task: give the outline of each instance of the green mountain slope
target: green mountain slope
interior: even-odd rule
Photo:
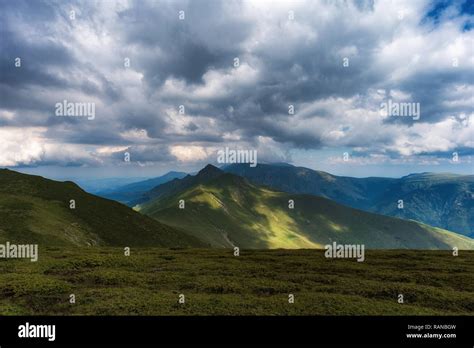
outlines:
[[[424,173],[420,174],[413,174],[402,178],[388,187],[380,196],[370,210],[378,212],[382,214],[421,221],[434,226],[441,227],[473,237],[474,233],[474,175],[437,174],[431,173]],[[398,209],[397,202],[400,198],[404,203],[403,209]]]
[[[335,176],[325,172],[317,171],[302,167],[260,164],[253,168],[245,164],[235,164],[226,167],[224,171],[245,177],[253,183],[292,193],[301,193],[322,196],[351,207],[381,214],[415,220],[434,226],[450,230],[469,236],[474,236],[474,175],[439,174],[429,173],[413,174],[399,179],[370,177],[366,178],[356,178]],[[404,210],[398,209],[398,200],[404,200]]]
[[[293,193],[311,194],[328,198],[342,204],[356,208],[365,210],[369,208],[373,205],[373,201],[397,179],[373,177],[365,178],[358,178],[337,176],[323,171],[319,171],[306,168],[289,165],[259,164],[255,167],[251,167],[247,164],[232,164],[224,168],[224,171],[247,178],[250,182],[283,191]]]
[[[325,198],[309,195],[291,194],[253,185],[243,178],[232,174],[222,172],[216,177],[217,168],[208,166],[195,177],[195,183],[179,192],[167,193],[136,208],[164,223],[187,230],[195,236],[215,247],[226,247],[237,246],[245,248],[316,248],[332,242],[365,244],[369,248],[447,249],[456,246],[461,249],[474,249],[474,241],[469,238],[413,221],[408,221],[365,212],[344,206]],[[212,173],[213,179],[201,181],[197,177],[208,177],[207,173]],[[178,204],[179,200],[185,200],[185,209],[179,209]],[[288,204],[290,199],[294,200],[295,209],[289,209]]]
[[[151,190],[147,192],[138,199],[130,202],[129,206],[134,206],[140,204],[156,199],[160,199],[183,191],[188,188],[200,183],[204,183],[217,177],[223,174],[221,170],[209,164],[205,169],[200,171],[197,175],[187,175],[181,179],[175,179],[155,187]]]
[[[33,243],[49,245],[79,245],[142,246],[160,246],[167,247],[190,246],[202,246],[200,242],[193,237],[174,228],[162,224],[146,216],[142,215],[119,203],[88,194],[72,182],[58,182],[39,177],[2,169],[0,173],[0,242]],[[70,200],[75,200],[75,209],[70,209]]]

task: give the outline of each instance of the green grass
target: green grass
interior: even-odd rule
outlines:
[[[474,311],[474,251],[462,251],[458,257],[453,257],[449,251],[367,251],[365,262],[359,263],[354,260],[324,258],[322,250],[288,250],[242,251],[239,257],[233,256],[231,249],[188,249],[132,248],[130,257],[123,256],[123,248],[98,247],[69,249],[40,247],[39,261],[35,263],[26,260],[0,259],[0,315],[472,315]],[[178,304],[178,296],[182,292],[186,297],[186,304]],[[295,304],[288,304],[289,293],[295,294]],[[76,304],[68,303],[71,293],[76,294]],[[405,304],[397,303],[398,294],[404,294]]]

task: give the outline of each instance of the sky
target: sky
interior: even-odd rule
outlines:
[[[474,174],[474,4],[469,1],[263,1],[200,0],[196,1],[44,1],[0,0],[0,167],[57,178],[78,177],[151,177],[173,170],[196,171],[208,163],[217,164],[217,152],[226,148],[257,151],[259,162],[284,162],[346,176],[399,176],[426,171]],[[90,105],[89,113],[77,109],[71,114],[58,113],[58,104],[81,103]],[[389,104],[410,106],[404,113],[385,107]]]

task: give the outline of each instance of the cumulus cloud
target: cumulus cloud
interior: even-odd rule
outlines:
[[[0,130],[0,139],[3,139],[0,143],[0,166],[33,166],[53,164],[58,164],[64,166],[100,165],[101,161],[97,158],[94,158],[88,150],[82,146],[69,144],[52,142],[51,140],[44,137],[45,128],[37,127],[20,128],[14,127],[2,127]]]
[[[436,159],[456,151],[472,156],[473,139],[474,37],[472,29],[473,13],[466,0],[440,7],[432,1],[161,1],[20,1],[0,1],[0,129],[3,141],[0,165],[8,166],[49,164],[84,165],[123,164],[123,153],[128,150],[139,163],[199,163],[213,160],[217,149],[227,146],[258,149],[267,161],[291,160],[291,151],[310,149],[351,149],[362,158],[383,162],[388,157],[394,160],[417,156]],[[96,119],[59,118],[54,115],[54,104],[64,100],[96,103]],[[420,120],[383,116],[379,105],[388,99],[421,104]],[[15,66],[16,58],[21,58],[21,66]]]

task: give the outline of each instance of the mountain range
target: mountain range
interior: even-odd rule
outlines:
[[[137,210],[156,219],[165,224],[184,230],[213,247],[272,248],[320,248],[329,243],[335,242],[347,244],[364,244],[369,248],[446,249],[456,246],[461,249],[474,249],[474,240],[460,235],[415,221],[405,220],[367,212],[345,206],[323,197],[314,195],[290,193],[274,190],[268,187],[258,186],[243,177],[223,171],[209,164],[196,175],[170,181],[155,188],[148,193],[147,200],[136,206]]]
[[[139,198],[134,210],[123,204],[87,193],[73,182],[60,182],[4,169],[0,170],[0,242],[37,243],[44,245],[111,246],[203,247],[280,248],[320,248],[332,242],[344,244],[365,244],[367,248],[449,249],[456,247],[460,249],[474,249],[474,239],[417,221],[388,216],[353,208],[326,197],[343,191],[352,202],[365,202],[364,189],[376,187],[387,192],[398,189],[406,191],[404,197],[420,197],[411,193],[418,188],[450,186],[456,177],[425,174],[407,177],[401,182],[396,179],[370,178],[373,183],[355,184],[348,178],[340,178],[323,172],[319,180],[326,185],[307,187],[320,189],[320,195],[284,191],[255,183],[256,179],[229,173],[238,170],[238,166],[225,167],[225,171],[209,164],[196,174],[172,179],[152,188]],[[276,183],[302,188],[301,183],[289,174],[285,180],[280,174],[266,179],[277,178]],[[130,186],[136,192],[153,183]],[[453,192],[447,189],[444,193],[435,193],[445,199]],[[290,166],[275,166],[277,175],[280,168],[298,169]],[[318,175],[304,170],[302,177]],[[166,180],[183,173],[171,173]],[[333,181],[332,189],[326,184]],[[433,183],[427,186],[427,179]]]
[[[347,206],[371,212],[408,219],[416,220],[427,224],[474,237],[474,175],[439,174],[431,173],[412,174],[398,179],[377,177],[359,178],[337,176],[321,171],[287,165],[279,165],[259,164],[253,168],[246,164],[234,164],[222,168],[227,172],[247,178],[252,183],[291,193],[310,194],[325,197]],[[399,208],[401,199],[403,207]]]

